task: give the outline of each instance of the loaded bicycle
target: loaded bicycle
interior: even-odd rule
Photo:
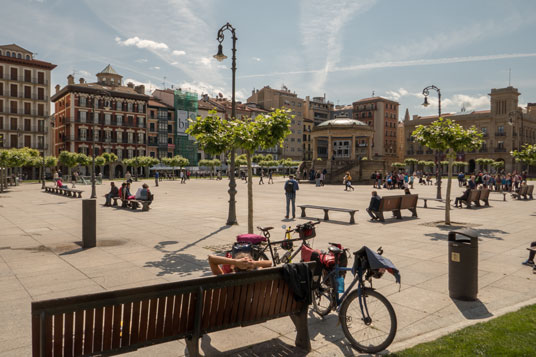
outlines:
[[[353,253],[355,262],[351,268],[347,268],[347,249],[343,249],[340,244],[330,243],[329,251],[328,253],[302,248],[302,261],[316,260],[322,265],[322,272],[313,292],[313,310],[322,317],[334,310],[338,313],[344,334],[354,348],[361,352],[368,353],[377,353],[388,347],[394,339],[397,329],[397,321],[395,312],[389,301],[372,287],[372,278],[380,279],[387,270],[394,275],[399,284],[400,276],[397,269],[388,259],[381,256],[383,251],[380,247],[376,253],[365,246]],[[347,272],[351,272],[354,277],[348,287],[344,290],[344,277]],[[371,286],[365,286],[366,282]]]
[[[262,235],[252,234],[244,234],[237,236],[237,243],[247,243],[251,244],[252,250],[252,255],[254,260],[270,260],[267,255],[269,251],[271,259],[274,266],[280,264],[290,263],[297,255],[305,244],[308,248],[307,241],[315,237],[316,233],[315,227],[321,221],[314,222],[310,221],[305,223],[297,225],[294,229],[284,226],[285,232],[285,239],[277,241],[270,241],[270,231],[275,227],[264,227],[258,226],[257,228],[261,231]],[[301,245],[294,251],[294,242],[301,241]],[[292,233],[297,233],[300,238],[292,238]],[[278,249],[280,249],[285,252],[280,256]]]

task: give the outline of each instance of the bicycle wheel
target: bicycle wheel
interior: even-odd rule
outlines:
[[[321,277],[320,276],[321,281],[320,286],[312,291],[313,305],[313,311],[322,317],[326,316],[332,310],[334,303],[334,296],[333,285],[330,277],[324,281],[326,274],[324,270]]]
[[[340,311],[340,319],[344,334],[354,348],[361,352],[368,353],[376,353],[381,351],[388,347],[392,342],[395,336],[397,328],[397,322],[395,313],[393,307],[385,297],[379,293],[371,289],[365,289],[363,293],[363,297],[366,301],[370,321],[365,321],[360,306],[358,292],[357,290],[353,291],[344,301]]]

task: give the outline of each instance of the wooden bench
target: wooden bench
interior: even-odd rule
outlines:
[[[468,207],[466,208],[471,208],[471,203],[473,203],[477,206],[479,207],[480,205],[479,200],[481,192],[481,191],[476,189],[472,189],[467,200],[463,200],[460,202],[464,204]]]
[[[59,194],[70,197],[82,198],[82,192],[84,192],[85,191],[75,189],[67,188],[54,187],[50,186],[45,186],[45,192]]]
[[[31,308],[32,356],[61,356],[108,355],[133,351],[145,346],[185,338],[189,356],[199,356],[199,340],[203,334],[261,323],[279,317],[290,316],[297,329],[295,344],[307,351],[311,350],[307,321],[307,304],[296,301],[283,277],[283,267],[276,267],[241,273],[222,275],[135,288],[33,302]],[[307,263],[311,270],[315,264]]]
[[[534,185],[526,185],[520,187],[518,192],[511,193],[513,198],[521,199],[522,196],[524,200],[529,199],[527,198],[533,199],[533,195]]]
[[[417,217],[417,209],[418,194],[411,194],[407,195],[386,196],[382,197],[380,201],[380,205],[377,211],[371,211],[377,215],[381,222],[385,221],[383,213],[384,212],[392,211],[397,219],[402,219],[401,212],[402,209],[409,209],[412,213],[412,217]]]
[[[526,198],[528,197],[529,198],[532,200],[533,198],[534,185],[530,185],[526,187],[528,187]]]
[[[427,201],[433,201],[440,202],[444,202],[444,200],[443,199],[431,198],[420,198],[424,201],[424,205],[423,208],[428,208],[427,205]]]
[[[349,223],[351,224],[355,224],[355,220],[354,218],[355,212],[359,211],[356,209],[351,209],[339,208],[322,206],[312,205],[298,205],[299,208],[301,208],[301,217],[306,217],[306,215],[305,211],[307,208],[312,209],[316,209],[323,210],[324,212],[324,220],[327,221],[329,220],[329,216],[328,212],[330,211],[346,212],[350,214],[350,219]]]
[[[130,209],[135,210],[140,206],[142,206],[142,211],[148,211],[150,206],[154,199],[154,194],[150,194],[148,200],[127,199],[123,199],[119,197],[117,198],[113,198],[114,200],[114,206],[117,206],[117,199],[121,199],[122,203],[121,207],[124,208],[132,208]]]
[[[489,206],[489,200],[490,190],[486,188],[481,188],[483,189],[480,189],[479,201],[483,201],[485,205],[485,206]]]

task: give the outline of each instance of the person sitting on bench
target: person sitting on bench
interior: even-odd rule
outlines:
[[[149,186],[145,183],[144,183],[141,188],[138,189],[136,193],[135,198],[137,200],[148,200],[150,195]]]
[[[371,216],[371,220],[377,220],[380,218],[373,213],[377,211],[378,211],[381,202],[381,198],[382,197],[378,196],[377,191],[372,191],[371,194],[372,196],[370,201],[369,206],[366,210],[369,214]]]
[[[461,206],[462,208],[462,201],[467,201],[471,192],[471,188],[467,188],[462,195],[463,196],[456,197],[455,202],[455,207],[458,207],[458,203],[460,208]]]
[[[113,197],[119,197],[119,190],[117,186],[116,186],[114,182],[111,182],[110,184],[111,188],[109,193],[105,195],[106,199],[105,206],[111,206],[111,201]]]
[[[528,259],[522,263],[524,265],[531,266],[533,267],[533,271],[536,275],[536,267],[534,263],[534,258],[536,254],[536,251],[534,250],[530,250]],[[535,241],[530,244],[531,249],[532,248],[536,248],[536,241]]]
[[[211,270],[214,275],[220,275],[230,273],[234,273],[255,270],[261,268],[267,268],[272,266],[271,261],[267,260],[254,261],[251,252],[251,245],[247,243],[235,243],[233,246],[232,251],[224,257],[223,256],[209,255],[208,260]]]
[[[125,198],[129,200],[135,199],[135,195],[132,195],[130,189],[130,182],[127,181],[127,182],[124,192],[125,190],[124,194]]]
[[[58,188],[62,188],[66,189],[69,187],[66,185],[64,185],[61,178],[58,178],[58,180],[56,182]]]

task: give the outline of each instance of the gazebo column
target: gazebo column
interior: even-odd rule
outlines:
[[[367,155],[369,160],[372,159],[372,137],[368,137],[367,150]]]
[[[329,133],[328,138],[328,150],[327,148],[328,154],[328,161],[331,162],[333,155],[333,148],[332,137]]]
[[[353,134],[352,136],[351,143],[351,147],[350,158],[351,160],[355,160],[356,156],[356,142],[357,144],[356,138]]]
[[[318,156],[318,151],[317,144],[318,140],[317,137],[313,137],[313,153],[312,157],[313,161],[317,160]]]

